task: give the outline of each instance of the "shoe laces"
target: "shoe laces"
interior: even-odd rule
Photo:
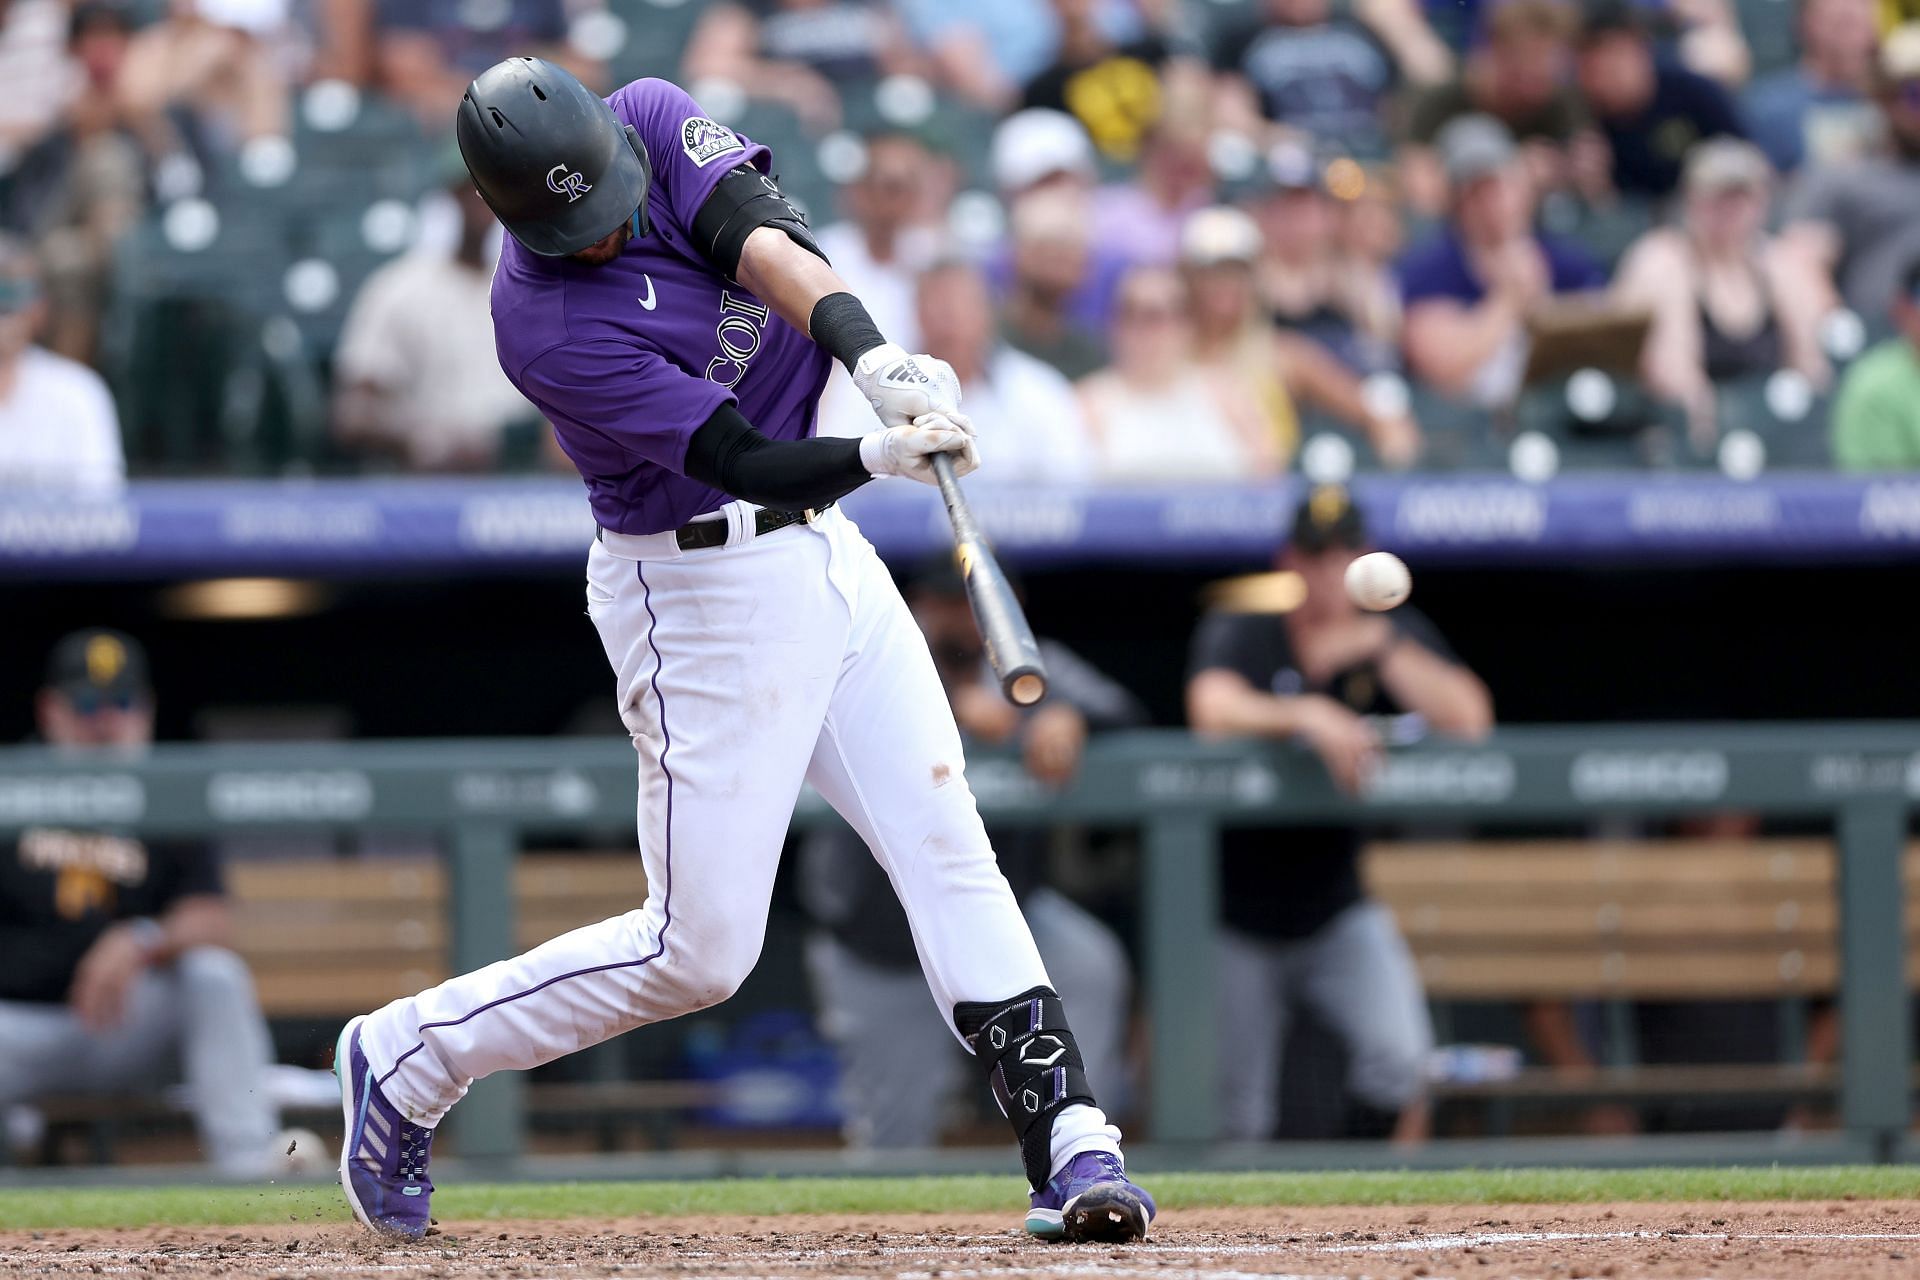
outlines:
[[[1124,1166],[1118,1158],[1109,1152],[1093,1152],[1081,1157],[1097,1166],[1099,1177],[1108,1177],[1125,1180]]]
[[[402,1121],[399,1126],[399,1146],[396,1172],[399,1177],[409,1180],[418,1180],[424,1177],[428,1164],[433,1134],[432,1130],[409,1124]]]

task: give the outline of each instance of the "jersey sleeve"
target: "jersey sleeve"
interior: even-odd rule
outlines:
[[[164,859],[164,879],[157,879],[155,900],[152,905],[155,914],[162,913],[184,898],[204,895],[221,896],[226,891],[218,857],[211,845],[199,841],[151,848],[153,856]]]
[[[1223,669],[1239,675],[1257,688],[1265,689],[1272,675],[1271,662],[1260,651],[1263,647],[1259,642],[1258,631],[1263,625],[1272,626],[1274,620],[1266,616],[1215,612],[1203,617],[1190,643],[1188,671],[1189,680],[1207,670]]]
[[[639,460],[683,474],[689,438],[720,406],[736,402],[733,393],[719,384],[684,371],[656,352],[613,339],[557,346],[529,362],[516,382],[520,389],[554,424],[568,424],[607,438]]]
[[[686,91],[664,80],[646,79],[631,83],[614,94],[610,101],[618,117],[634,126],[648,152],[656,196],[683,230],[692,228],[697,213],[727,172],[744,163],[769,172],[771,152],[709,117]]]

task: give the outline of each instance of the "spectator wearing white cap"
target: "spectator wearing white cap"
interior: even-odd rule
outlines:
[[[1239,381],[1204,367],[1195,357],[1188,290],[1181,275],[1169,267],[1138,267],[1121,280],[1111,329],[1113,364],[1083,380],[1078,389],[1097,452],[1099,477],[1105,482],[1147,484],[1244,481],[1274,475],[1281,460],[1276,441],[1252,396]]]
[[[1786,202],[1787,244],[1834,281],[1847,306],[1863,317],[1876,318],[1888,315],[1906,267],[1920,258],[1920,129],[1920,21],[1896,27],[1882,39],[1875,96],[1884,125],[1885,146],[1880,153],[1855,161],[1807,168]]]
[[[1721,137],[1696,144],[1684,162],[1680,225],[1652,229],[1633,244],[1620,265],[1613,292],[1627,306],[1651,310],[1655,320],[1642,351],[1642,376],[1654,393],[1685,408],[1696,446],[1710,444],[1716,432],[1714,383],[1796,369],[1817,386],[1826,384],[1831,373],[1817,337],[1819,322],[1837,304],[1829,283],[1800,256],[1785,251],[1766,228],[1773,173],[1763,153],[1751,143]]]
[[[991,143],[991,167],[994,181],[1009,214],[1009,225],[1019,222],[1021,205],[1037,196],[1072,207],[1072,216],[1089,231],[1084,269],[1061,308],[1073,323],[1090,332],[1103,331],[1117,281],[1130,264],[1125,251],[1104,234],[1105,222],[1097,187],[1098,169],[1092,141],[1076,120],[1061,112],[1036,107],[1015,113],[999,124]],[[1015,265],[1009,247],[1003,245],[986,266],[997,297],[1008,298],[1014,286]]]
[[[1200,364],[1256,408],[1274,456],[1284,464],[1297,450],[1301,433],[1297,405],[1304,403],[1321,410],[1360,433],[1383,464],[1394,467],[1410,466],[1421,450],[1418,424],[1402,414],[1376,414],[1369,406],[1360,380],[1320,342],[1275,323],[1259,296],[1255,273],[1263,246],[1259,228],[1247,214],[1235,208],[1219,207],[1199,211],[1187,224],[1181,240],[1183,275],[1190,291],[1195,356]]]
[[[1467,115],[1450,122],[1435,140],[1449,189],[1448,222],[1402,258],[1399,271],[1405,316],[1403,343],[1410,372],[1444,394],[1485,408],[1509,405],[1519,391],[1528,353],[1526,318],[1550,296],[1604,288],[1604,269],[1578,245],[1534,231],[1534,189],[1507,127],[1487,115]]]

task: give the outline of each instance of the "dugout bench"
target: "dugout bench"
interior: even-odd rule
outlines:
[[[1845,1010],[1838,1071],[1846,1159],[1899,1159],[1911,1113],[1906,889],[1901,880],[1908,817],[1920,794],[1920,724],[1609,726],[1505,728],[1484,744],[1450,745],[1439,742],[1391,751],[1363,797],[1337,793],[1314,758],[1288,745],[1201,742],[1175,730],[1111,735],[1095,742],[1074,785],[1051,793],[1029,779],[1014,759],[984,753],[969,763],[969,779],[993,822],[1137,825],[1143,833],[1144,998],[1151,1015],[1154,1073],[1148,1098],[1153,1139],[1168,1145],[1209,1143],[1214,1132],[1211,929],[1218,890],[1216,832],[1228,823],[1402,822],[1433,819],[1483,828],[1564,823],[1604,814],[1656,818],[1729,811],[1833,824],[1835,927],[1825,947],[1801,947],[1803,981],[1836,981]],[[446,966],[474,968],[517,950],[517,941],[538,931],[515,925],[518,851],[541,835],[630,829],[636,784],[629,744],[621,740],[455,740],[303,745],[164,745],[139,762],[83,762],[35,748],[0,749],[0,832],[49,823],[131,829],[156,835],[205,835],[272,828],[436,832],[444,852]],[[479,1082],[449,1120],[468,1159],[510,1161],[523,1150],[527,1082],[510,1073]],[[1555,956],[1553,972],[1573,974],[1582,966],[1615,989],[1637,970],[1627,947],[1575,947]],[[263,977],[263,987],[291,999],[332,977]],[[1457,952],[1432,976],[1461,983],[1485,965]],[[1733,973],[1727,954],[1745,954],[1745,973],[1766,948],[1724,954],[1688,966],[1697,974]],[[827,821],[830,811],[814,796],[803,797],[795,823]]]

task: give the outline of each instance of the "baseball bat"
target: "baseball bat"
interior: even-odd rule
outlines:
[[[978,527],[970,507],[954,473],[951,456],[943,453],[932,455],[933,470],[951,522],[955,541],[955,555],[977,624],[984,640],[988,659],[1008,700],[1018,706],[1034,705],[1046,695],[1048,681],[1035,636],[1000,565]]]

